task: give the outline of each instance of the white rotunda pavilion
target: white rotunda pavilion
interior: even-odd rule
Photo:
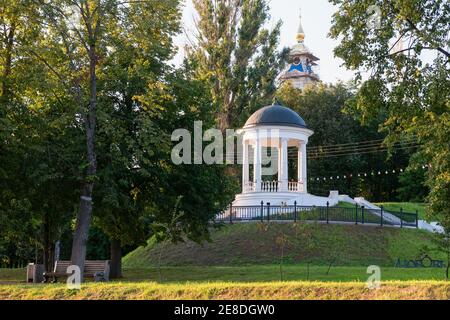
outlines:
[[[274,104],[274,105],[264,107],[258,110],[248,119],[243,128],[238,131],[242,136],[242,192],[236,196],[233,206],[251,206],[260,205],[262,200],[265,205],[268,201],[273,205],[293,204],[295,202],[301,206],[325,206],[327,202],[334,203],[333,199],[326,197],[313,196],[307,192],[307,153],[306,148],[309,138],[314,132],[308,127],[303,119],[294,111],[284,106]],[[296,167],[296,172],[289,177],[289,167]],[[294,157],[296,163],[291,163]]]

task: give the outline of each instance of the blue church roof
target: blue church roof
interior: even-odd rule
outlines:
[[[296,70],[300,72],[304,72],[302,64],[294,65],[296,64],[291,64],[291,65],[288,71],[289,72]]]

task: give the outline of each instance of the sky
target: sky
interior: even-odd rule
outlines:
[[[353,77],[355,73],[342,66],[342,60],[334,57],[333,50],[337,43],[337,41],[330,39],[327,35],[331,26],[332,15],[337,9],[326,0],[269,0],[270,11],[271,19],[267,26],[271,30],[279,19],[283,22],[280,39],[280,49],[284,47],[290,47],[297,43],[295,39],[299,23],[301,9],[302,23],[305,34],[305,45],[320,59],[318,72],[322,81],[329,83],[335,83],[340,80],[347,81]],[[185,5],[183,15],[183,24],[184,32],[175,39],[175,43],[179,48],[178,52],[173,61],[176,65],[180,64],[184,56],[183,46],[187,43],[187,39],[186,34],[193,34],[195,11],[193,8],[191,0],[185,0]]]

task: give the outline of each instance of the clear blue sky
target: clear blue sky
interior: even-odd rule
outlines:
[[[271,0],[269,4],[271,8],[271,20],[267,27],[272,29],[277,20],[282,20],[283,24],[281,31],[280,47],[291,46],[296,42],[295,38],[298,27],[300,10],[302,14],[302,24],[306,35],[305,42],[306,46],[319,58],[320,67],[319,72],[321,79],[325,82],[335,83],[339,80],[345,81],[349,80],[353,77],[354,73],[340,66],[343,61],[333,56],[333,49],[337,42],[327,37],[331,24],[332,14],[337,10],[326,0]],[[193,34],[193,24],[195,13],[190,0],[185,0],[186,3],[183,15],[183,26],[186,34]],[[176,44],[181,48],[174,59],[174,63],[177,64],[181,62],[184,54],[182,47],[187,42],[185,34],[180,34],[176,40]]]

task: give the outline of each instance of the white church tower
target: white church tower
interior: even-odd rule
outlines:
[[[315,56],[312,53],[304,44],[305,35],[301,21],[301,14],[300,17],[300,23],[296,38],[297,42],[291,49],[289,56],[289,67],[284,71],[280,77],[280,83],[289,82],[295,89],[302,89],[308,85],[314,84],[320,81],[319,77],[315,70],[319,59]]]

